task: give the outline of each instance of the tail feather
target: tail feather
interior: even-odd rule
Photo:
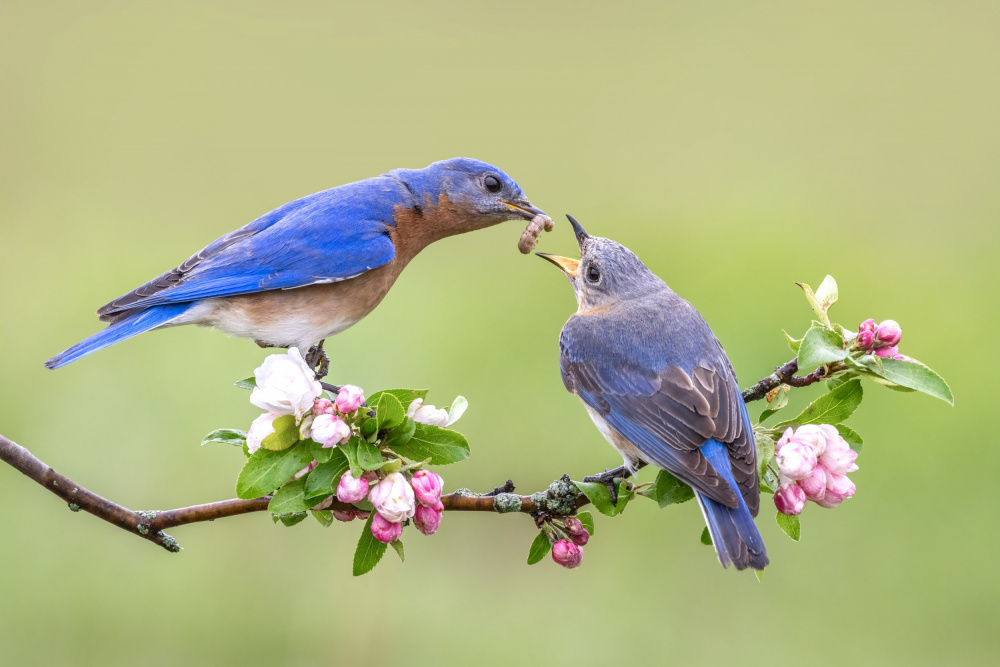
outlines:
[[[134,315],[113,324],[48,360],[44,365],[50,369],[59,368],[99,350],[168,323],[193,306],[194,302],[188,302],[153,307],[139,312]]]
[[[701,507],[708,529],[721,564],[725,567],[733,565],[739,570],[750,568],[762,570],[769,564],[764,543],[751,514],[742,496],[737,493],[738,503],[737,507],[729,507],[697,492],[697,498]],[[713,439],[708,441],[701,449],[715,469],[735,487],[726,447]]]

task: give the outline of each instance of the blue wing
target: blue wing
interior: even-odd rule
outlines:
[[[101,308],[98,313],[103,321],[116,322],[138,311],[154,306],[278,289],[287,289],[348,279],[390,262],[396,253],[392,239],[395,207],[412,205],[410,193],[392,176],[380,176],[314,194],[289,203],[214,242],[179,266]]]

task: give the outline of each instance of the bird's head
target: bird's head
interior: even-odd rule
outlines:
[[[444,196],[463,219],[464,232],[482,228],[510,220],[529,220],[544,213],[531,204],[518,184],[504,172],[491,164],[470,158],[454,158],[433,163],[422,170],[397,169],[389,173],[405,183],[414,195],[419,205],[428,199],[435,207]]]
[[[664,288],[665,284],[642,263],[634,253],[622,245],[609,239],[590,236],[572,216],[567,215],[579,245],[581,256],[580,260],[544,253],[535,253],[558,266],[569,279],[575,291],[580,311],[610,307],[622,301],[645,295]]]

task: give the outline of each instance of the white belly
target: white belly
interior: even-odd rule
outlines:
[[[607,422],[599,413],[584,402],[583,404],[595,425],[608,442],[616,449],[623,458],[624,464],[631,472],[635,471],[636,464],[640,462],[649,462],[639,449],[611,426]]]

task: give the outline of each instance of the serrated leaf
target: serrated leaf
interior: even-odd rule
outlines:
[[[390,543],[390,545],[394,550],[397,554],[401,562],[405,562],[405,557],[403,543],[398,539]]]
[[[863,444],[863,440],[859,434],[851,428],[843,424],[837,424],[835,427],[841,436],[855,452],[860,453]]]
[[[545,532],[539,532],[532,542],[529,549],[529,553],[526,564],[531,565],[540,562],[551,549],[551,545]]]
[[[352,436],[349,441],[338,446],[338,448],[346,458],[353,477],[360,478],[363,472],[359,464],[357,452],[360,442],[357,437]]]
[[[848,419],[854,412],[860,404],[863,398],[863,391],[860,379],[854,379],[819,397],[808,406],[795,418],[778,424],[775,428],[781,428],[794,424],[798,425],[811,424],[827,424],[836,425]]]
[[[353,576],[360,576],[370,571],[378,564],[385,552],[387,545],[374,537],[371,532],[371,526],[374,515],[372,512],[364,526],[353,558]]]
[[[801,343],[798,355],[798,364],[801,372],[808,373],[820,366],[845,359],[849,354],[844,348],[844,343],[842,337],[834,331],[824,327],[814,325],[806,333]]]
[[[290,513],[303,512],[316,504],[314,503],[306,503],[305,488],[305,478],[300,478],[285,484],[279,489],[275,493],[268,505],[268,510],[274,514],[286,514]]]
[[[947,382],[937,373],[922,363],[914,360],[901,360],[889,358],[881,358],[881,376],[890,381],[907,388],[919,391],[942,400],[953,406],[954,402],[953,394]]]
[[[593,536],[595,527],[594,518],[592,513],[584,511],[577,514],[576,517],[581,523],[591,536]]]
[[[573,481],[578,488],[588,499],[598,511],[607,516],[614,517],[618,513],[616,508],[611,501],[611,494],[604,484],[593,482],[581,482]]]
[[[310,449],[303,447],[294,447],[281,451],[274,451],[263,449],[257,450],[246,462],[238,477],[236,488],[237,496],[242,499],[252,499],[269,494],[284,483],[298,471],[310,463],[312,459]]]
[[[416,426],[416,422],[410,417],[406,417],[402,423],[397,427],[389,431],[383,439],[382,445],[390,447],[405,445],[414,435]]]
[[[800,348],[801,343],[801,339],[796,339],[791,336],[784,330],[782,330],[787,342],[793,353],[797,354]]]
[[[333,456],[335,451],[337,451],[337,447],[325,447],[321,444],[310,439],[302,441],[303,446],[309,447],[314,459],[319,463],[324,463],[330,460]]]
[[[793,541],[799,541],[801,531],[799,517],[785,514],[778,512],[776,515],[776,521],[779,528],[789,536]]]
[[[414,461],[429,460],[431,465],[443,465],[465,460],[469,455],[469,444],[463,435],[449,429],[420,423],[416,423],[412,437],[405,444],[395,445],[391,448],[400,455]]]
[[[272,516],[275,521],[280,521],[284,526],[289,527],[296,525],[304,520],[307,516],[306,512],[296,512],[298,513],[274,514]]]
[[[324,527],[329,527],[334,521],[331,510],[310,510],[310,514]]]
[[[376,430],[380,431],[397,427],[402,423],[406,416],[406,412],[400,401],[392,394],[383,392],[372,406],[376,412]]]
[[[273,451],[281,451],[290,448],[298,442],[300,437],[299,428],[296,423],[294,415],[284,415],[274,420],[272,424],[275,430],[273,433],[264,438],[261,444],[261,448]]]
[[[700,542],[704,545],[711,546],[713,545],[709,531],[707,525],[703,530],[700,537]]]
[[[251,376],[251,377],[235,382],[234,386],[245,389],[252,390],[256,388],[256,381],[255,377]]]
[[[368,471],[377,470],[383,466],[384,462],[382,454],[378,447],[368,442],[362,441],[359,445],[357,451],[358,464],[363,470]]]
[[[334,453],[329,461],[320,464],[305,476],[305,495],[310,498],[318,495],[335,493],[341,477],[350,468],[347,458],[339,448],[334,448]]]
[[[374,418],[370,418],[361,423],[360,431],[361,437],[366,439],[375,435],[378,429],[378,420]]]
[[[419,398],[422,399],[426,397],[428,390],[396,389],[390,389],[377,392],[371,395],[368,399],[368,405],[375,406],[383,394],[389,394],[394,396],[402,405],[405,411],[413,401]]]
[[[233,446],[242,447],[246,441],[246,432],[234,429],[218,429],[211,432],[204,437],[201,443],[202,446],[209,443],[217,443],[228,444]]]
[[[660,508],[673,504],[683,503],[694,498],[694,493],[691,487],[665,470],[660,470],[648,494],[651,499],[657,502]]]
[[[619,484],[617,497],[617,501],[615,509],[617,514],[621,514],[629,502],[636,496],[636,492],[630,488],[628,482],[623,479]]]

